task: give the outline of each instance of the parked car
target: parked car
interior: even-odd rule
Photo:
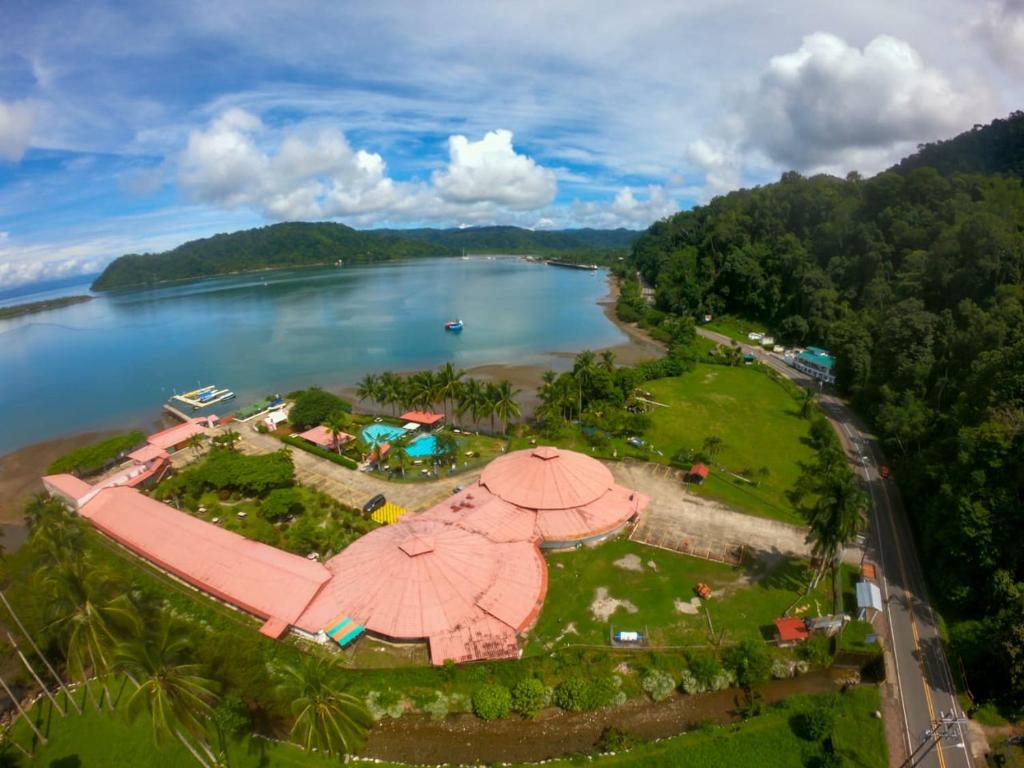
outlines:
[[[363,505],[362,509],[365,514],[370,514],[385,505],[386,499],[383,494],[378,494],[370,499]]]
[[[644,443],[643,439],[639,437],[634,436],[627,438],[627,443],[632,446],[637,447],[643,447]]]

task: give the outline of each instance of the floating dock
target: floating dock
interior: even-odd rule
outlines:
[[[201,387],[186,393],[173,395],[172,399],[190,406],[194,411],[234,398],[236,393],[228,389],[219,388],[215,385]]]
[[[594,264],[587,264],[575,263],[557,260],[546,260],[546,265],[591,271],[594,271],[598,269],[598,265]]]

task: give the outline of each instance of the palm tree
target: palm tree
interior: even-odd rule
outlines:
[[[577,383],[578,393],[578,415],[582,418],[583,404],[583,393],[585,386],[589,386],[592,380],[593,374],[596,369],[596,357],[594,352],[590,350],[584,350],[577,355],[575,359],[572,374]]]
[[[325,425],[331,437],[335,450],[339,455],[341,452],[341,447],[340,438],[345,432],[347,425],[347,420],[341,411],[330,414],[325,421]]]
[[[497,404],[500,399],[500,392],[498,386],[489,381],[485,386],[485,400],[481,407],[481,416],[486,416],[490,418],[491,433],[495,433],[495,421]]]
[[[188,448],[192,449],[193,454],[197,456],[203,445],[204,437],[202,434],[198,433],[189,437],[186,444]]]
[[[437,388],[443,403],[444,414],[447,420],[448,414],[448,403],[455,401],[462,387],[461,379],[465,376],[465,371],[457,369],[451,362],[446,362],[440,369],[435,378]]]
[[[403,403],[404,397],[404,381],[398,376],[392,372],[386,371],[380,375],[378,393],[378,403],[392,407],[392,414],[397,416],[396,406]]]
[[[500,418],[503,424],[503,434],[507,434],[511,419],[518,417],[521,413],[519,404],[515,400],[516,396],[520,394],[521,390],[517,389],[513,389],[511,382],[507,380],[502,380],[497,387],[497,399],[494,407],[496,415]]]
[[[800,406],[800,416],[804,418],[809,418],[817,404],[818,398],[818,394],[812,389],[809,388],[804,390]]]
[[[370,400],[379,403],[380,401],[380,381],[378,377],[371,373],[367,373],[360,381],[357,386],[356,395],[360,401]]]
[[[280,697],[290,702],[295,719],[291,731],[291,737],[307,750],[316,749],[331,755],[342,755],[360,748],[365,742],[366,733],[373,722],[363,703],[355,697],[342,691],[337,685],[338,677],[334,663],[325,656],[308,656],[299,664],[284,667],[281,681],[276,688]]]
[[[405,471],[409,456],[406,446],[402,444],[398,444],[390,454],[389,460],[396,462],[403,477],[405,477]]]
[[[67,560],[41,573],[41,592],[46,598],[47,627],[55,631],[63,647],[69,675],[84,683],[91,673],[100,676],[109,672],[113,665],[112,647],[121,639],[139,631],[140,621],[136,610],[123,588],[106,569],[97,567],[88,556],[81,555],[75,560]],[[93,694],[93,704],[99,709],[99,704]],[[104,682],[104,692],[110,697]]]
[[[475,425],[485,412],[487,405],[487,395],[485,386],[479,380],[470,379],[462,386],[458,396],[458,404],[456,414],[460,420],[468,411]]]
[[[600,367],[610,373],[615,371],[616,354],[611,350],[605,350],[600,353]]]
[[[716,456],[721,450],[724,444],[722,438],[716,435],[711,435],[703,440],[703,448],[711,458],[712,457]]]
[[[539,399],[545,404],[551,404],[555,395],[555,386],[558,376],[556,372],[552,370],[545,370],[542,375],[542,384],[538,390]]]
[[[235,444],[241,439],[241,435],[230,427],[219,435],[213,438],[213,442],[219,447],[225,448],[229,450],[235,450]]]
[[[867,500],[863,491],[858,487],[852,474],[842,468],[823,478],[818,489],[819,495],[815,505],[807,511],[809,530],[807,541],[811,544],[812,554],[820,563],[814,574],[809,589],[815,588],[827,567],[831,568],[834,610],[838,615],[842,610],[842,590],[840,582],[840,559],[843,548],[848,545],[862,528],[867,507]]]
[[[151,637],[130,640],[119,645],[116,654],[117,666],[138,686],[128,699],[125,710],[132,720],[144,709],[150,715],[154,743],[159,744],[171,737],[180,741],[201,765],[209,766],[217,762],[205,742],[204,735],[216,698],[213,681],[204,676],[201,665],[186,661],[191,648],[189,635],[172,626],[171,621],[163,621]],[[195,739],[205,754],[200,754],[188,736]]]

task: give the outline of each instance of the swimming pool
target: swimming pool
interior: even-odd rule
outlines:
[[[362,434],[365,441],[371,445],[375,442],[382,441],[390,442],[404,435],[406,431],[403,428],[379,423],[375,423],[368,426],[362,430]]]
[[[416,458],[434,455],[436,444],[436,437],[433,435],[422,435],[414,440],[406,446],[407,455]]]

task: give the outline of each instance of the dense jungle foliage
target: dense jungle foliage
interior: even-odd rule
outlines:
[[[837,357],[837,386],[875,426],[889,456],[916,529],[919,547],[937,600],[949,620],[953,649],[964,663],[974,695],[1024,700],[1024,378],[1024,186],[1019,175],[1024,151],[1024,112],[994,124],[922,150],[892,170],[868,179],[784,174],[778,183],[732,193],[654,224],[634,246],[631,263],[655,292],[655,309],[673,315],[735,314],[763,323],[786,343],[826,345]],[[940,170],[923,163],[931,158]]]

